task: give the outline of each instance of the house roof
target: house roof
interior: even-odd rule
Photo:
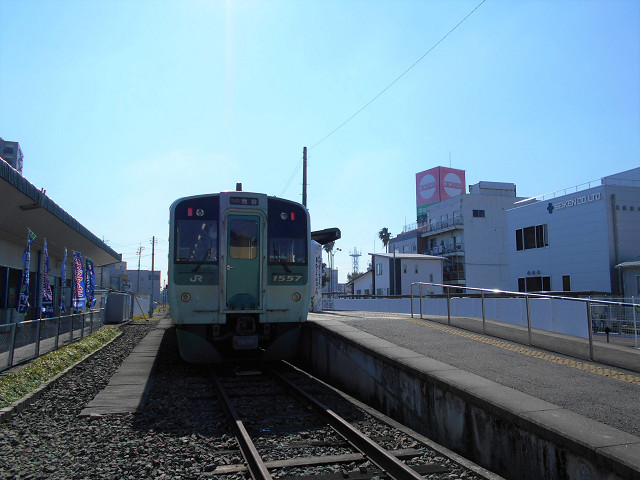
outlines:
[[[348,282],[347,281],[347,285],[354,283],[354,282],[359,280],[364,279],[364,277],[372,273],[371,269],[366,272],[362,273],[359,275],[353,278]]]
[[[625,269],[626,268],[640,268],[640,261],[629,261],[618,264],[615,268]]]

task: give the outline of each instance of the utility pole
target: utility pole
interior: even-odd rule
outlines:
[[[307,205],[307,147],[303,147],[303,183],[302,204],[306,207]]]
[[[143,247],[140,245],[137,253],[139,257],[138,267],[137,274],[137,283],[136,294],[140,293],[139,292],[140,282],[140,271],[141,257],[142,251],[143,251],[145,247]]]
[[[149,317],[153,319],[153,312],[154,306],[153,302],[154,298],[154,266],[155,250],[155,246],[156,240],[154,235],[152,238],[152,258],[151,281],[151,291],[150,308]]]

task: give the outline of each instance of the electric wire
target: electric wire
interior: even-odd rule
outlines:
[[[285,186],[280,195],[282,197],[286,191],[293,180],[300,169],[303,163],[303,159],[301,159]]]
[[[403,77],[450,35],[482,5],[487,0],[482,0],[479,4],[442,37],[432,47],[410,66],[368,102],[328,134],[309,148],[312,149],[324,141],[348,123],[382,95]]]
[[[312,149],[314,148],[326,140],[352,120],[388,90],[411,70],[449,36],[477,10],[487,1],[485,0],[481,0],[479,4],[477,5],[461,20],[442,37],[426,52],[411,65],[406,69],[389,84],[363,106],[344,121],[321,139],[308,148]],[[293,173],[282,192],[281,197],[285,192],[302,165],[302,160],[300,160]]]

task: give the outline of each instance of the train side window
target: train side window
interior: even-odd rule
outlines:
[[[254,220],[236,219],[232,219],[230,222],[230,257],[236,259],[253,259],[257,258],[258,230],[258,222]]]

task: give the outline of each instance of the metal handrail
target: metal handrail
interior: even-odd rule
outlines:
[[[94,316],[97,316],[98,325],[104,324],[104,318],[105,308],[100,308],[96,309],[92,309],[78,313],[48,318],[43,318],[0,325],[0,329],[5,328],[10,328],[8,347],[5,352],[8,356],[7,360],[4,365],[0,365],[0,372],[7,370],[17,365],[23,364],[40,356],[41,354],[56,350],[60,347],[61,329],[62,322],[66,320],[70,320],[67,344],[83,339],[85,336],[87,317],[89,322],[89,330],[88,335],[92,334],[94,330]],[[16,337],[19,329],[32,326],[35,325],[35,337],[34,341],[16,347]],[[34,347],[34,354],[15,362],[15,353],[18,348],[33,347]],[[41,334],[42,326],[48,322],[56,322],[55,329],[55,334],[41,339]],[[41,351],[41,347],[44,340],[50,340],[53,339],[53,346],[45,351]],[[75,318],[82,321],[80,328],[74,328],[74,322]],[[74,332],[80,331],[80,336],[74,339]]]
[[[581,302],[586,304],[588,327],[590,359],[594,360],[592,322],[591,308],[592,304],[607,305],[612,305],[624,307],[640,308],[640,304],[634,303],[597,299],[572,297],[539,293],[522,292],[518,292],[496,289],[492,289],[426,282],[415,282],[411,284],[411,316],[413,319],[414,313],[414,286],[419,285],[419,298],[420,318],[423,318],[422,301],[423,296],[422,291],[424,285],[434,287],[439,287],[446,290],[447,300],[447,309],[448,325],[451,325],[451,289],[476,291],[481,293],[482,309],[482,332],[486,335],[485,297],[487,293],[492,294],[517,297],[524,297],[526,301],[526,311],[528,335],[528,340],[530,347],[532,344],[532,329],[531,325],[530,298],[550,299]]]

